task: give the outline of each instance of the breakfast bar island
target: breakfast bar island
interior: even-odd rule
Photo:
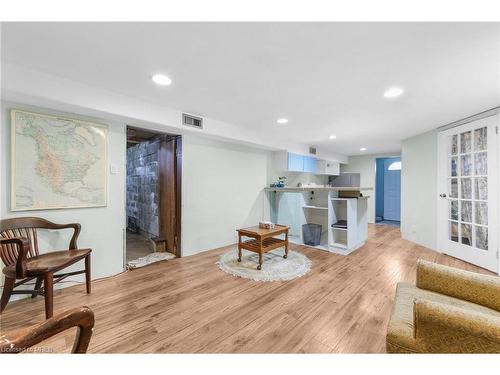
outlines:
[[[271,221],[289,227],[288,238],[289,242],[307,246],[344,255],[349,254],[364,245],[367,239],[368,233],[367,196],[359,196],[359,190],[371,190],[371,188],[347,187],[313,187],[277,187],[265,188],[270,217]],[[308,230],[310,224],[315,227],[318,232],[315,241],[311,242],[304,238],[304,231]]]

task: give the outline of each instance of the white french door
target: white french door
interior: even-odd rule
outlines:
[[[449,255],[498,273],[498,234],[499,230],[498,219],[499,206],[498,201],[499,194],[498,189],[499,169],[498,160],[498,116],[492,116],[440,132],[438,142],[438,250]]]

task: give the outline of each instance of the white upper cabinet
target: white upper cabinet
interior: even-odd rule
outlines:
[[[288,152],[286,151],[278,151],[274,153],[274,167],[276,171],[283,172],[301,172],[316,173],[316,158]]]
[[[339,175],[340,171],[340,163],[323,160],[317,160],[315,157],[296,154],[286,151],[277,151],[273,153],[273,161],[275,170],[279,172],[306,172],[321,175]]]
[[[338,176],[340,173],[340,165],[338,162],[334,162],[326,160],[317,160],[316,173],[316,174],[321,175],[333,175]]]

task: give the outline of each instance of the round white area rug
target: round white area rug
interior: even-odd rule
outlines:
[[[303,254],[293,251],[289,251],[287,259],[282,258],[284,253],[283,249],[276,249],[263,255],[262,270],[257,270],[258,261],[259,255],[242,249],[242,262],[237,261],[238,255],[237,248],[227,253],[223,254],[217,264],[221,270],[232,275],[257,281],[284,281],[293,279],[305,275],[310,269],[310,260]]]

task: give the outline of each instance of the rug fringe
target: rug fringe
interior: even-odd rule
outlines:
[[[290,277],[286,278],[272,278],[262,274],[258,276],[258,278],[254,276],[241,274],[224,264],[222,260],[224,256],[228,256],[228,254],[236,254],[234,249],[230,252],[223,254],[215,264],[219,267],[218,268],[224,272],[236,277],[247,279],[259,282],[287,281],[292,280],[296,278],[302,277],[307,274],[310,270],[311,266],[311,261],[304,255],[298,252],[289,251],[289,258],[292,253],[299,254],[304,259],[305,263],[303,271]]]

